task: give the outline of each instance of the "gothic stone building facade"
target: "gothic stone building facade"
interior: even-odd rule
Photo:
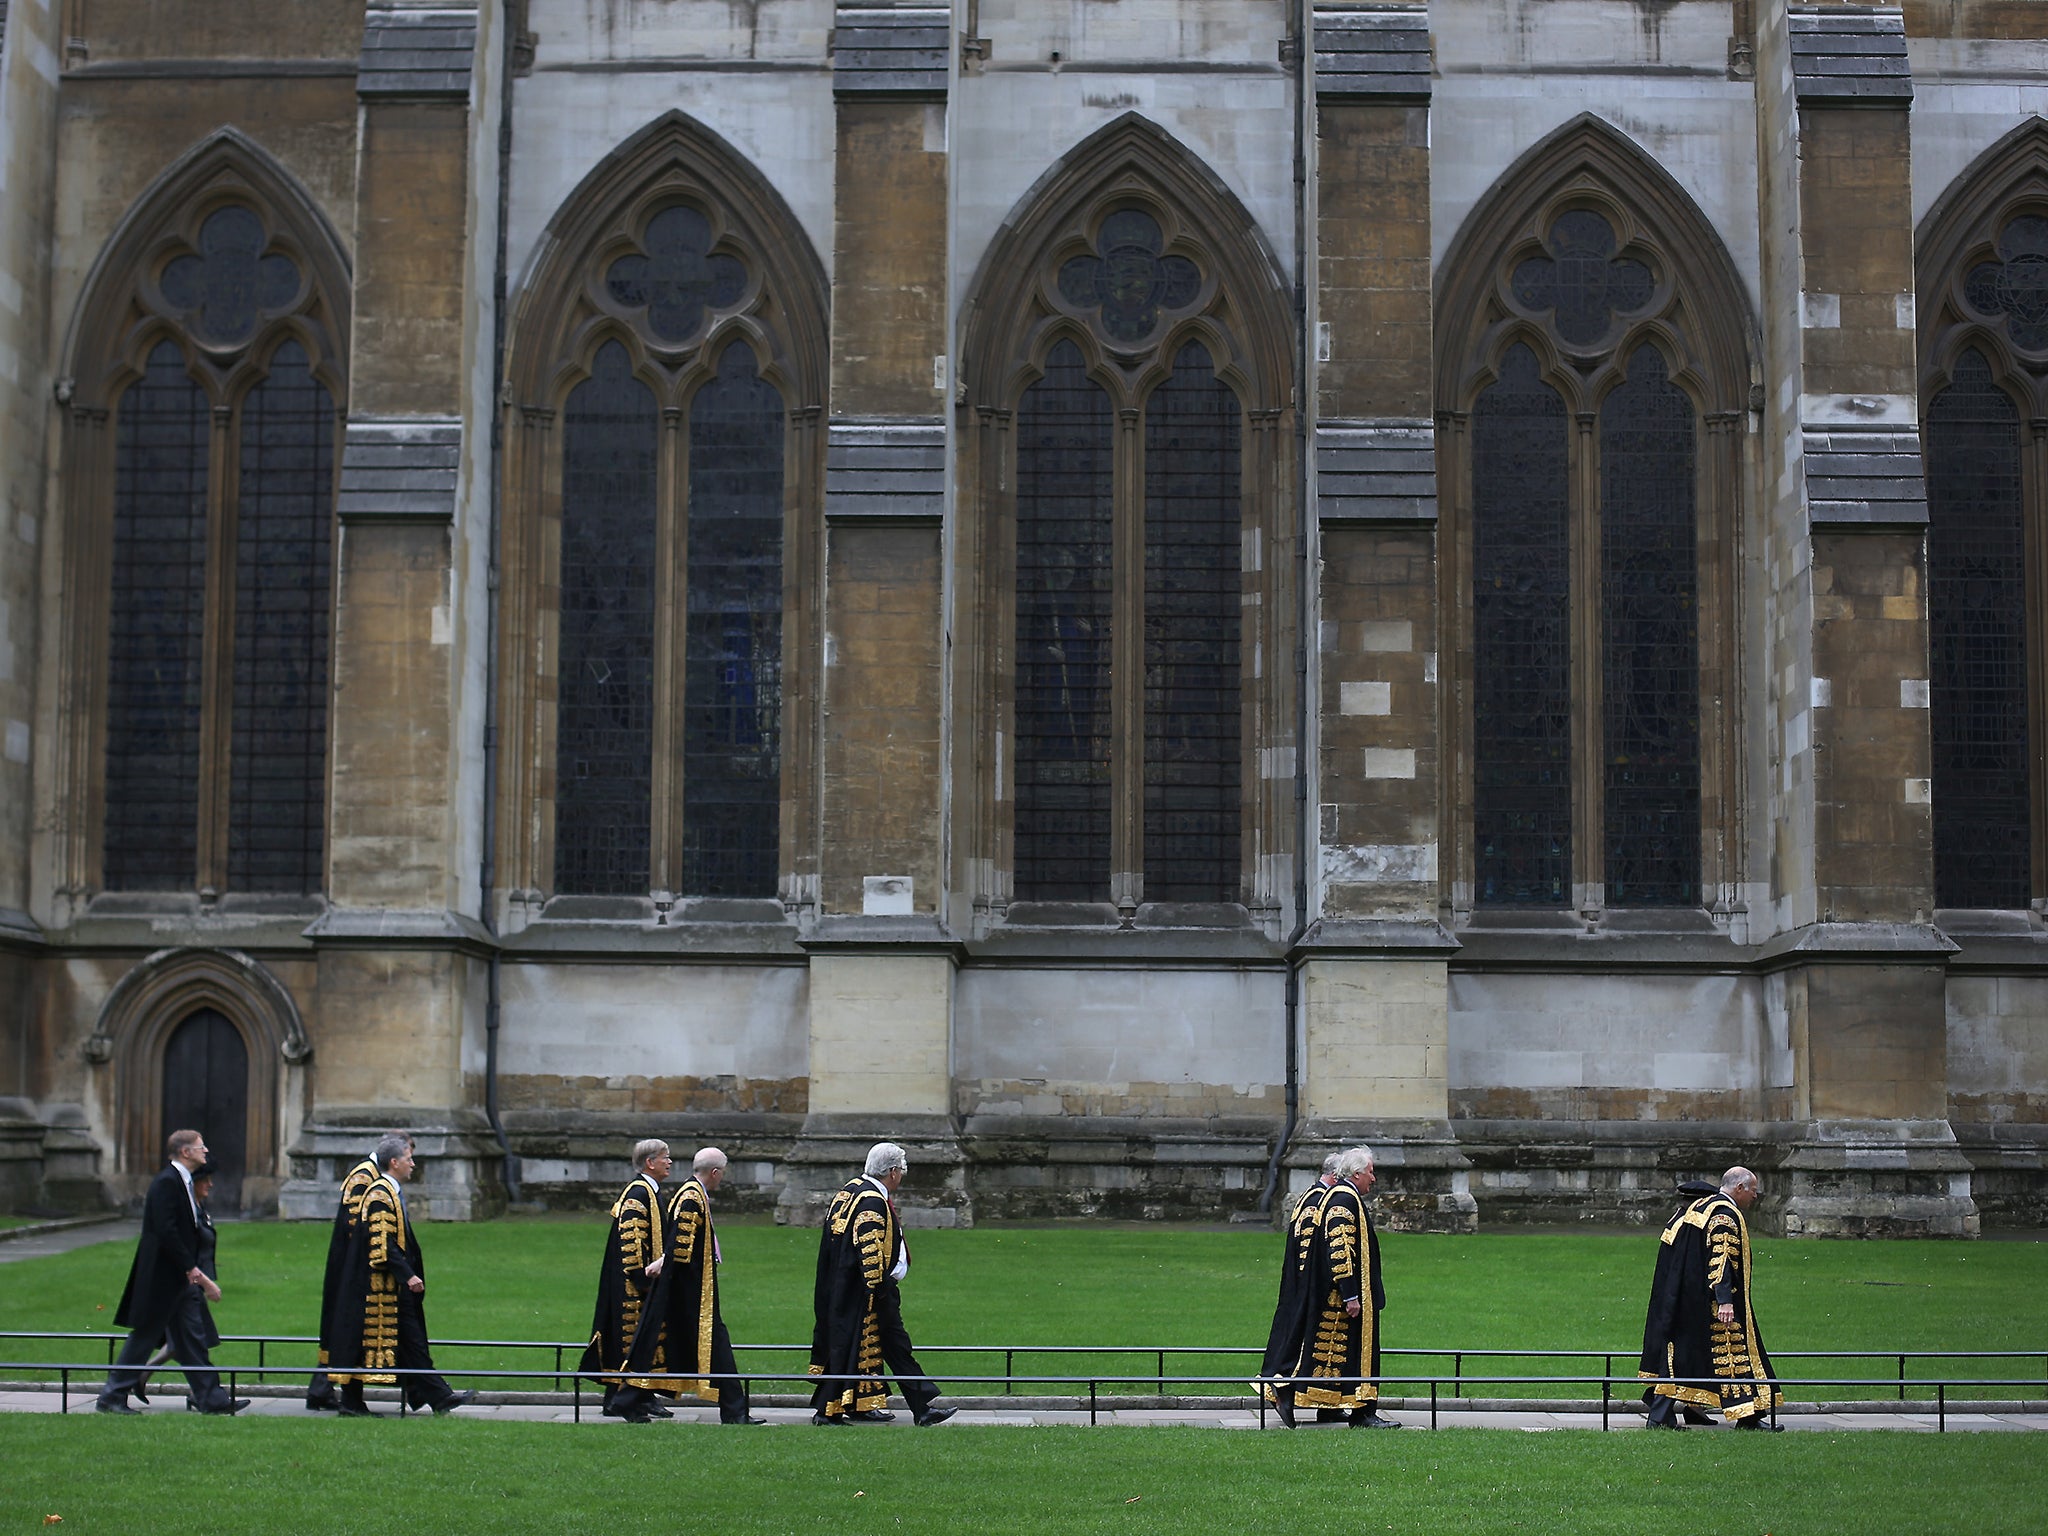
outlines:
[[[1435,0],[1426,6],[1281,0],[261,0],[10,0],[0,17],[0,1189],[14,1206],[132,1197],[175,1121],[207,1129],[243,1208],[314,1216],[374,1128],[417,1130],[430,1215],[591,1201],[642,1134],[728,1147],[742,1203],[802,1220],[877,1135],[908,1143],[917,1219],[1248,1213],[1353,1137],[1381,1148],[1388,1218],[1419,1227],[1660,1215],[1676,1174],[1758,1165],[1778,1231],[1967,1234],[2048,1215],[2048,6],[2011,0]]]

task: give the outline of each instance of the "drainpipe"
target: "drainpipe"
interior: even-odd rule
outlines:
[[[504,410],[495,399],[499,381],[503,379],[506,347],[508,225],[512,135],[513,53],[522,19],[511,0],[502,0],[499,10],[502,25],[496,243],[493,286],[493,353],[491,418],[490,557],[486,587],[487,620],[482,832],[479,882],[481,922],[492,940],[488,964],[486,1019],[485,1112],[502,1154],[503,1179],[510,1201],[521,1199],[517,1160],[504,1129],[499,1105],[498,1074],[501,1013],[501,957],[495,913],[495,861],[499,759],[499,579],[503,513],[504,455]]]
[[[1294,862],[1295,922],[1287,943],[1285,995],[1285,1118],[1266,1170],[1257,1212],[1270,1215],[1278,1186],[1281,1162],[1299,1124],[1300,1086],[1298,1035],[1300,1015],[1300,966],[1295,954],[1309,926],[1307,862],[1313,844],[1308,809],[1308,771],[1310,711],[1314,691],[1308,642],[1314,614],[1312,579],[1314,572],[1313,524],[1308,499],[1308,468],[1310,407],[1308,365],[1310,345],[1307,276],[1308,210],[1307,129],[1314,106],[1310,72],[1313,50],[1313,0],[1299,0],[1290,18],[1297,102],[1293,148],[1294,214],[1294,301],[1297,343],[1295,382],[1295,495],[1299,557],[1298,576],[1297,710],[1294,803],[1297,844]]]

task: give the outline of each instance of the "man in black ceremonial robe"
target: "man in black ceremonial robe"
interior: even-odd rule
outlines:
[[[248,1406],[248,1399],[230,1399],[211,1365],[206,1339],[211,1326],[204,1302],[221,1294],[212,1277],[201,1266],[200,1214],[193,1188],[193,1170],[206,1164],[209,1155],[200,1132],[180,1128],[168,1138],[169,1164],[152,1182],[145,1197],[141,1236],[115,1321],[131,1330],[95,1406],[101,1413],[136,1414],[127,1397],[141,1384],[146,1363],[159,1342],[168,1341],[172,1355],[185,1370],[191,1398],[201,1413],[233,1414]]]
[[[1292,1392],[1275,1393],[1267,1390],[1267,1381],[1284,1375],[1298,1358],[1305,1319],[1301,1296],[1325,1199],[1338,1182],[1337,1169],[1342,1155],[1340,1151],[1326,1157],[1319,1180],[1302,1195],[1288,1222],[1278,1298],[1257,1385],[1275,1404],[1283,1423],[1293,1428]],[[1336,1410],[1318,1409],[1319,1421]]]
[[[328,1329],[350,1245],[369,1184],[378,1176],[379,1170],[374,1156],[367,1154],[348,1170],[340,1185],[338,1206],[333,1222],[323,1285],[319,1323],[320,1338],[317,1370],[309,1385],[305,1407],[315,1411],[333,1411],[340,1405],[326,1373],[331,1349]]]
[[[1297,1404],[1344,1411],[1352,1428],[1394,1428],[1399,1426],[1377,1414],[1378,1386],[1368,1379],[1380,1373],[1380,1338],[1376,1319],[1385,1306],[1377,1234],[1363,1199],[1377,1182],[1372,1151],[1361,1147],[1344,1151],[1337,1164],[1338,1182],[1324,1196],[1310,1235],[1306,1260],[1294,1294],[1295,1316],[1281,1333],[1279,1357],[1268,1362],[1261,1391],[1290,1429]]]
[[[893,1196],[908,1168],[902,1147],[885,1141],[870,1148],[863,1175],[851,1181],[832,1199],[822,1231],[814,1294],[814,1329],[809,1374],[821,1378],[812,1399],[814,1425],[889,1422],[884,1366],[894,1375],[919,1427],[932,1427],[948,1421],[958,1410],[934,1406],[940,1390],[921,1370],[901,1318],[900,1284],[910,1265]]]
[[[660,1184],[673,1166],[667,1142],[645,1138],[633,1148],[634,1175],[611,1208],[612,1221],[602,1259],[590,1340],[579,1365],[579,1373],[598,1381],[604,1388],[603,1412],[614,1417],[625,1411],[618,1399],[628,1383],[624,1370],[637,1332],[667,1260]],[[669,1418],[670,1412],[653,1399],[653,1390],[669,1384],[639,1380],[632,1403],[635,1413]],[[642,1370],[666,1371],[666,1356],[657,1339]]]
[[[1784,1401],[1755,1321],[1752,1303],[1753,1263],[1745,1214],[1761,1192],[1758,1177],[1745,1167],[1729,1168],[1719,1187],[1704,1181],[1687,1181],[1678,1191],[1687,1200],[1666,1225],[1660,1239],[1638,1376],[1650,1383],[1643,1393],[1650,1428],[1682,1428],[1681,1420],[1709,1424],[1711,1411],[1744,1429],[1779,1428],[1774,1410]]]
[[[413,1176],[415,1162],[410,1139],[393,1133],[379,1140],[374,1155],[379,1174],[367,1185],[341,1277],[333,1315],[325,1332],[331,1342],[329,1379],[342,1389],[340,1412],[345,1417],[379,1416],[364,1401],[365,1384],[398,1384],[408,1405],[442,1414],[475,1401],[474,1390],[456,1391],[434,1371],[422,1304],[426,1286],[423,1256],[404,1201],[401,1184]]]
[[[711,1200],[724,1178],[728,1161],[721,1149],[707,1146],[696,1154],[691,1175],[680,1184],[666,1208],[667,1245],[664,1265],[643,1308],[626,1363],[627,1385],[619,1391],[614,1407],[629,1422],[647,1422],[655,1396],[689,1396],[719,1405],[721,1423],[759,1426],[767,1421],[750,1414],[748,1385],[738,1378],[736,1358],[719,1306],[718,1270],[722,1259],[711,1216]],[[660,1380],[651,1388],[638,1383],[652,1371],[682,1375],[683,1380]]]

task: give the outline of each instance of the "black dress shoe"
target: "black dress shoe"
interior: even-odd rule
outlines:
[[[897,1415],[890,1411],[874,1409],[851,1412],[845,1416],[851,1422],[872,1424],[891,1423],[895,1421]]]
[[[1296,1428],[1296,1420],[1293,1403],[1289,1398],[1277,1397],[1273,1404],[1275,1413],[1282,1425],[1290,1430]]]
[[[1786,1429],[1782,1423],[1760,1417],[1752,1417],[1741,1421],[1739,1428],[1748,1431],[1771,1432],[1782,1432]]]
[[[1350,1420],[1350,1427],[1354,1429],[1397,1429],[1402,1427],[1399,1423],[1378,1415],[1376,1411],[1369,1410],[1361,1414],[1354,1414]]]
[[[635,1409],[622,1412],[614,1416],[622,1418],[627,1424],[648,1424],[653,1422],[651,1414],[643,1410]]]
[[[366,1405],[343,1401],[337,1411],[340,1417],[385,1417]]]
[[[1711,1426],[1716,1422],[1711,1415],[1701,1410],[1685,1405],[1679,1410],[1686,1425],[1704,1427]]]
[[[443,1415],[474,1403],[478,1394],[474,1389],[451,1393],[431,1405],[432,1411],[436,1416]]]
[[[742,1426],[764,1426],[769,1422],[765,1418],[749,1415],[741,1418],[722,1420],[723,1424]]]
[[[119,1401],[99,1400],[96,1404],[96,1411],[100,1413],[140,1416],[141,1411],[129,1405],[125,1400]]]
[[[211,1415],[232,1416],[251,1405],[251,1399],[228,1399],[215,1406],[203,1407],[188,1398],[186,1402],[187,1411]]]
[[[934,1427],[946,1422],[956,1415],[959,1409],[952,1407],[939,1408],[935,1407],[916,1415],[914,1421],[917,1427]]]
[[[146,1383],[131,1389],[131,1394],[135,1401],[145,1405],[149,1404],[150,1400],[143,1388]]]
[[[670,1419],[674,1417],[673,1410],[664,1405],[656,1403],[648,1406],[646,1411],[651,1418],[662,1419]]]
[[[813,1425],[822,1426],[841,1426],[847,1423],[847,1418],[840,1416],[832,1416],[821,1410],[814,1412],[810,1421]]]
[[[305,1406],[308,1411],[317,1412],[330,1412],[337,1411],[340,1406],[339,1401],[331,1396],[321,1398],[308,1397],[305,1401]]]

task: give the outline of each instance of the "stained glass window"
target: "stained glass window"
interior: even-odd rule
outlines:
[[[656,470],[659,424],[653,393],[634,377],[625,348],[613,341],[598,351],[591,376],[570,394],[563,417],[563,484],[555,838],[555,890],[574,894],[646,894],[651,884],[650,817],[653,741]]]
[[[2019,412],[1980,353],[1972,349],[1958,362],[1952,383],[1935,396],[1928,409],[1927,475],[1931,520],[1928,550],[1936,902],[1940,906],[2019,909],[2030,904],[2030,765],[2027,688],[2025,552]]]
[[[1144,895],[1150,901],[1225,902],[1239,897],[1241,533],[1238,399],[1216,376],[1207,349],[1193,342],[1180,349],[1172,375],[1154,391],[1147,405],[1145,448],[1145,712]]]
[[[1654,285],[1651,270],[1638,260],[1616,257],[1617,237],[1609,221],[1594,211],[1579,208],[1562,214],[1552,227],[1545,255],[1530,257],[1517,266],[1510,283],[1517,302],[1532,311],[1551,311],[1558,334],[1574,347],[1594,344],[1607,335],[1614,314],[1638,311],[1651,299]]]
[[[1473,531],[1475,898],[1480,905],[1565,907],[1571,900],[1570,608],[1566,410],[1561,396],[1540,378],[1535,353],[1520,343],[1506,353],[1500,377],[1481,394],[1473,414],[1474,527]]]
[[[1017,417],[1017,455],[1014,893],[1017,900],[1109,900],[1111,854],[1110,687],[1113,425],[1108,394],[1088,377],[1076,345],[1061,341],[1050,353],[1045,374],[1022,396]]]
[[[117,404],[103,856],[103,882],[109,890],[190,890],[197,876],[197,805],[200,745],[210,411],[205,393],[188,374],[180,348],[166,341],[151,351],[143,374]]]
[[[229,887],[236,890],[307,894],[320,890],[323,861],[332,501],[334,489],[335,403],[297,342],[286,342],[273,357],[269,376],[246,397],[241,414],[230,779]]]
[[[1978,264],[1965,278],[1965,291],[1970,306],[1985,316],[2004,316],[2013,345],[2032,352],[2048,349],[2048,219],[2038,215],[2022,215],[2009,222],[1998,239],[1999,260]]]
[[[1200,273],[1192,262],[1181,256],[1161,256],[1165,237],[1155,218],[1140,209],[1123,209],[1103,220],[1095,253],[1071,258],[1061,268],[1057,282],[1062,296],[1071,304],[1098,311],[1104,331],[1116,342],[1141,342],[1156,329],[1161,312],[1182,309],[1195,299],[1200,287]]]
[[[768,897],[776,895],[779,850],[784,412],[780,394],[759,375],[748,346],[728,345],[714,379],[697,392],[690,409],[684,783],[684,892],[689,895]]]
[[[617,258],[607,272],[607,289],[613,299],[628,310],[645,310],[647,327],[662,341],[681,344],[698,331],[707,310],[730,306],[746,291],[745,267],[731,255],[710,252],[713,237],[709,221],[695,209],[678,204],[655,214],[646,231],[646,251]]]
[[[1605,900],[1609,906],[1700,906],[1700,752],[1694,412],[1689,398],[1668,380],[1666,365],[1655,347],[1642,346],[1629,361],[1627,382],[1607,396],[1600,413],[1601,505],[1601,601],[1605,871]]]
[[[158,286],[170,304],[189,313],[194,330],[211,344],[232,345],[252,339],[260,313],[287,306],[300,290],[298,267],[282,253],[265,254],[266,238],[260,218],[245,206],[229,205],[214,212],[201,225],[198,242],[201,254],[177,257],[166,265]]]

